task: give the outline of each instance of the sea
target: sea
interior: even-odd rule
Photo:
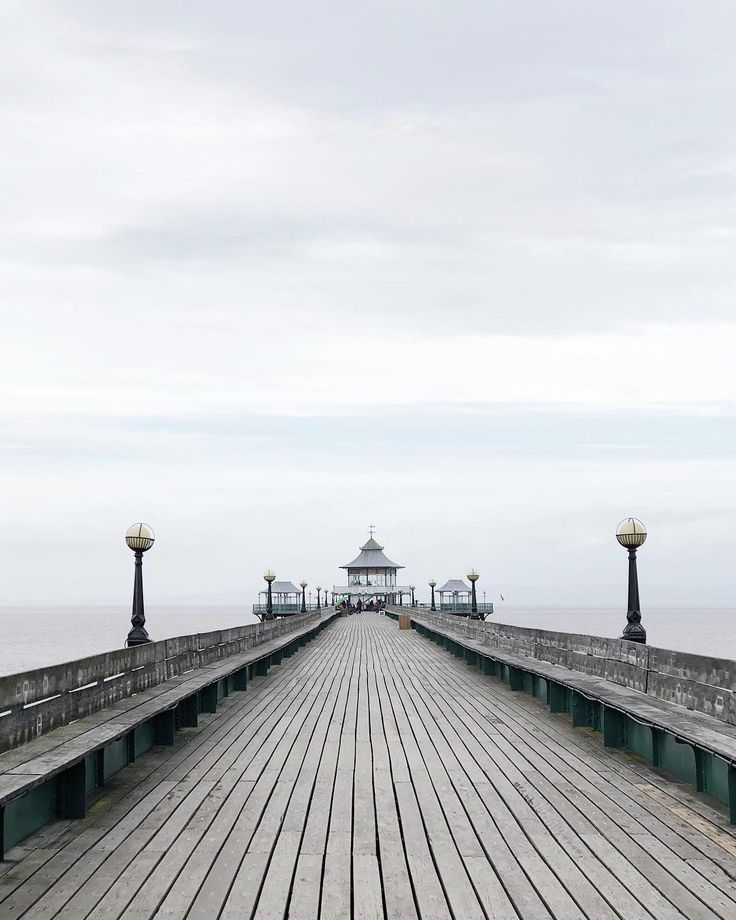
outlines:
[[[0,606],[0,675],[23,672],[123,647],[130,624],[130,606]],[[650,645],[698,654],[736,660],[736,607],[651,607],[642,611],[642,621],[647,631]],[[499,602],[492,617],[495,621],[520,626],[611,637],[619,637],[625,624],[625,611],[618,607],[548,606],[520,606]],[[247,608],[235,606],[151,606],[146,609],[146,626],[153,640],[255,623],[257,619]]]

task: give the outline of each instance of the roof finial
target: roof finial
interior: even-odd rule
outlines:
[[[374,534],[375,530],[375,525],[371,524],[369,526],[369,536],[372,538]]]

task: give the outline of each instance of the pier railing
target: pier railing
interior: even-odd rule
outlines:
[[[601,733],[604,746],[623,748],[692,784],[698,791],[708,793],[729,807],[731,823],[736,824],[736,662],[663,649],[623,640],[526,628],[491,622],[461,620],[456,616],[423,610],[411,611],[412,627],[488,675],[500,678],[514,691],[526,691],[547,704],[553,713],[568,713],[574,727],[585,727]],[[404,610],[395,606],[387,609],[387,614],[397,618]]]
[[[177,637],[112,651],[23,673],[0,676],[0,752],[13,748],[49,731],[76,720],[187,672],[201,668],[299,629],[320,616],[319,611],[284,619]]]
[[[498,649],[558,665],[640,691],[659,700],[676,704],[736,725],[736,661],[669,650],[623,640],[514,626],[493,621],[480,622],[422,609],[415,612],[424,620],[432,622]]]

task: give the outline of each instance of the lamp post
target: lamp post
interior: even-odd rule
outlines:
[[[127,546],[135,553],[134,586],[131,621],[132,626],[127,636],[126,644],[130,647],[140,645],[151,641],[145,627],[145,621],[142,570],[143,553],[151,548],[155,540],[155,536],[151,527],[144,523],[137,523],[129,527],[126,533],[125,539]]]
[[[410,585],[411,597],[411,607],[413,608],[415,605],[415,587],[414,585]]]
[[[435,599],[435,594],[436,580],[432,579],[429,583],[431,590],[431,610],[434,611],[436,610]]]
[[[265,619],[270,620],[274,619],[272,597],[272,584],[275,579],[275,573],[269,569],[264,574],[264,579],[267,583],[267,598]]]
[[[402,606],[403,606],[403,592],[400,591],[399,594],[399,605]]]
[[[628,550],[629,561],[627,623],[621,638],[640,643],[646,643],[646,630],[641,624],[641,618],[636,557],[638,548],[644,543],[647,537],[647,532],[645,526],[640,520],[630,517],[620,523],[616,532],[616,537],[619,543]]]
[[[479,577],[479,573],[476,569],[472,568],[468,571],[467,576],[471,583],[471,610],[470,619],[480,619],[478,612],[476,589],[476,583]]]
[[[320,597],[321,589],[321,585],[317,585],[316,587],[317,597],[317,608],[320,609],[321,607]],[[325,593],[325,607],[326,605],[326,591]]]
[[[303,578],[302,581],[299,583],[302,590],[301,613],[306,613],[306,596],[305,591],[308,583]]]

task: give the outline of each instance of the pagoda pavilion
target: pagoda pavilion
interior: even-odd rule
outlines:
[[[374,540],[372,527],[369,540],[361,546],[359,555],[351,562],[339,568],[347,570],[347,585],[333,585],[333,592],[335,603],[347,598],[354,604],[361,600],[365,602],[371,599],[380,599],[388,603],[403,603],[403,596],[412,594],[410,586],[397,584],[397,570],[405,568],[387,558],[383,551],[384,547]]]

